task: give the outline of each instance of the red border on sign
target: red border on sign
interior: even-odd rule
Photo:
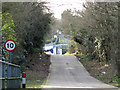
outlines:
[[[16,42],[13,40],[8,40],[4,43],[4,47],[7,51],[11,52],[15,50],[16,48]],[[7,45],[5,44],[9,41],[13,41],[15,44],[15,48],[12,50],[8,50],[5,45]]]

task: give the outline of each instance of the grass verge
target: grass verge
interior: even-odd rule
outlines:
[[[43,57],[36,56],[32,61],[26,64],[27,68],[25,69],[26,75],[26,88],[41,88],[41,85],[44,85],[46,82],[46,80],[49,74],[49,67],[51,63],[50,60],[50,56],[48,55],[43,55]]]
[[[99,62],[95,60],[91,60],[85,59],[87,58],[83,55],[75,55],[78,59],[83,65],[90,74],[92,76],[105,83],[111,85],[119,87],[119,85],[116,80],[115,75],[116,75],[116,71],[111,63],[107,63],[107,64],[104,62]]]

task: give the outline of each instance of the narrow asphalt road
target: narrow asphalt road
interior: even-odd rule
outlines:
[[[51,56],[51,61],[52,63],[50,69],[50,74],[47,81],[46,85],[43,87],[46,88],[73,88],[73,90],[77,89],[78,90],[118,90],[118,89],[112,86],[105,84],[94,78],[89,75],[89,74],[83,66],[77,59],[74,55],[55,55]]]

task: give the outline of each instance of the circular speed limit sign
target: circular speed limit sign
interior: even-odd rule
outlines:
[[[15,50],[16,48],[16,44],[14,40],[8,40],[4,43],[4,47],[7,51],[11,52]]]

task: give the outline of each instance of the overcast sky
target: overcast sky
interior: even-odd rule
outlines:
[[[85,0],[41,0],[44,1],[49,2],[47,5],[51,10],[54,14],[55,18],[61,19],[59,18],[61,18],[61,14],[64,10],[69,9],[74,9],[75,8],[80,10],[84,9],[82,7],[83,2],[85,2]]]

